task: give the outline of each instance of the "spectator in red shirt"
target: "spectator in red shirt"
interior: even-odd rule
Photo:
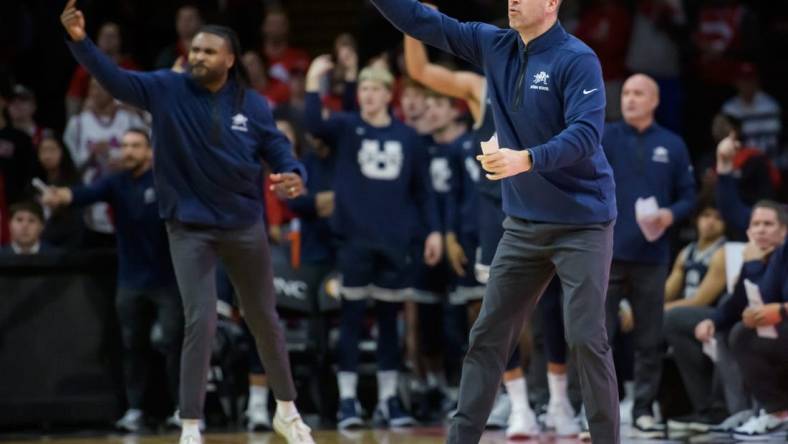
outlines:
[[[242,61],[248,73],[251,87],[262,95],[267,98],[272,108],[274,108],[288,103],[290,99],[290,87],[285,83],[275,78],[268,77],[262,58],[257,51],[248,51],[243,54]]]
[[[700,9],[695,30],[692,36],[692,40],[697,55],[694,59],[696,63],[695,68],[698,79],[704,83],[714,85],[732,86],[736,79],[737,70],[740,58],[754,48],[754,17],[745,6],[736,1],[728,0],[706,0]]]
[[[193,38],[203,24],[203,18],[199,9],[194,5],[188,4],[180,7],[176,13],[175,27],[178,40],[174,43],[162,50],[157,57],[155,65],[159,69],[164,69],[171,68],[177,64],[180,68],[184,67],[187,61],[190,43]]]
[[[621,118],[620,97],[622,85],[628,74],[625,63],[631,35],[632,23],[629,13],[620,0],[596,0],[587,3],[586,8],[581,17],[574,34],[592,48],[597,54],[604,69],[603,73],[607,98],[606,120],[617,120]]]
[[[121,67],[127,69],[139,69],[138,65],[128,56],[122,54],[122,40],[121,31],[119,25],[113,22],[106,22],[100,27],[97,38],[96,43],[99,49],[110,57]],[[76,69],[73,75],[67,92],[66,103],[67,118],[77,113],[81,110],[84,101],[87,95],[90,82],[90,74],[80,65]]]
[[[310,58],[307,52],[301,49],[291,47],[289,43],[289,20],[285,10],[278,7],[273,7],[268,9],[261,25],[262,45],[262,50],[269,72],[269,76],[288,83],[293,71],[306,72],[310,63]]]

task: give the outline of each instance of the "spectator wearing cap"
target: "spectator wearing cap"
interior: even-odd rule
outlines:
[[[744,146],[757,148],[767,154],[772,161],[781,169],[788,169],[788,153],[780,152],[780,138],[782,129],[781,108],[777,100],[762,90],[760,85],[758,71],[755,65],[751,63],[743,63],[739,65],[735,80],[737,95],[726,101],[722,108],[722,112],[741,120],[741,141]]]
[[[37,148],[42,139],[45,128],[39,125],[34,118],[37,108],[37,104],[34,92],[20,83],[14,86],[10,100],[8,104],[8,113],[13,127],[27,134],[32,140],[33,147]]]
[[[6,107],[12,95],[12,89],[9,82],[0,80],[0,245],[7,244],[9,239],[8,226],[10,216],[7,210],[11,204],[23,200],[27,195],[28,186],[32,178],[35,164],[35,157],[30,136],[15,128],[6,119]]]
[[[12,205],[9,211],[10,217],[10,227],[11,241],[9,245],[3,248],[0,252],[5,255],[31,255],[56,252],[58,251],[42,241],[41,236],[44,229],[44,215],[41,206],[33,202],[26,201]]]

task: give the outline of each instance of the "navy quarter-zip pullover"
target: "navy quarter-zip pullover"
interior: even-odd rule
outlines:
[[[242,105],[239,109],[236,99],[237,83],[230,79],[220,91],[213,93],[199,85],[187,74],[164,70],[146,73],[123,70],[98,50],[90,39],[86,38],[79,42],[68,41],[73,56],[116,98],[152,113],[153,119],[154,174],[158,195],[160,215],[163,219],[222,228],[240,228],[263,222],[263,168],[261,157],[276,172],[298,172],[306,182],[306,171],[295,158],[288,140],[276,127],[266,100],[252,89],[245,89]]]
[[[635,215],[635,203],[638,198],[656,197],[659,207],[671,209],[674,217],[674,224],[689,216],[695,205],[695,184],[688,152],[683,140],[677,135],[655,123],[641,133],[624,122],[620,121],[606,125],[603,143],[605,152],[614,172],[616,183],[616,199],[618,206],[618,218],[614,231],[614,259],[655,264],[667,264],[670,260],[668,237],[664,235],[653,243],[647,241],[637,223]]]
[[[589,47],[567,33],[558,22],[547,32],[525,45],[517,31],[476,22],[462,23],[414,0],[371,0],[388,20],[402,31],[435,47],[463,58],[484,70],[500,146],[517,150],[530,149],[533,162],[531,171],[502,180],[503,208],[507,215],[540,222],[575,224],[603,223],[613,220],[616,216],[613,174],[600,145],[604,124],[605,94],[601,68],[597,57]]]
[[[140,290],[149,290],[163,287],[174,283],[175,279],[164,221],[159,216],[157,206],[157,195],[154,188],[153,174],[150,170],[135,178],[130,171],[110,175],[89,185],[72,188],[72,205],[83,206],[99,202],[106,202],[112,207],[116,229],[118,261],[118,286],[125,289]]]

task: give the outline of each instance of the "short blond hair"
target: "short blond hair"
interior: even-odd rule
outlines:
[[[394,80],[393,75],[386,69],[375,67],[366,67],[359,72],[358,81],[359,84],[364,81],[373,81],[381,83],[388,89],[392,91]]]

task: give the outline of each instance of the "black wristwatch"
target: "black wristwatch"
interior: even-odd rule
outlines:
[[[784,303],[781,303],[781,316],[782,320],[788,322],[788,304]]]

